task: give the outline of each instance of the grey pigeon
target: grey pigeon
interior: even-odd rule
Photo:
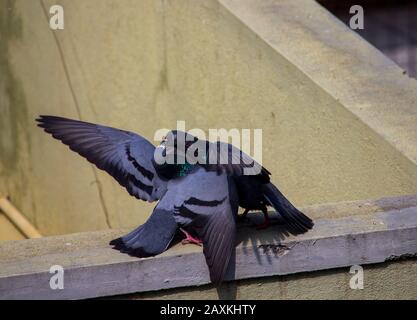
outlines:
[[[268,223],[267,206],[272,206],[282,217],[288,227],[296,233],[304,232],[312,228],[313,222],[290,203],[270,181],[270,173],[241,151],[229,144],[208,142],[179,131],[170,131],[169,136],[174,143],[174,157],[178,161],[172,164],[155,162],[156,150],[162,150],[165,157],[168,149],[164,146],[165,140],[158,149],[146,139],[134,133],[105,126],[53,116],[41,116],[37,119],[38,126],[98,167],[112,175],[133,197],[150,202],[159,201],[146,222],[128,234],[110,242],[118,250],[139,257],[153,256],[161,253],[167,249],[179,229],[186,235],[186,241],[197,243],[201,240],[212,283],[219,284],[223,279],[235,246],[236,222],[239,205],[248,210],[262,210]],[[206,156],[207,163],[188,164],[178,160],[193,143],[205,143],[208,147]],[[184,148],[181,153],[177,143],[179,134],[187,136]],[[244,170],[253,168],[259,170],[253,175],[246,175]],[[225,151],[212,153],[216,149]],[[237,156],[239,161],[233,158]]]

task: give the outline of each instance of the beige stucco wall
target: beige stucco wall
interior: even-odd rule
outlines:
[[[0,213],[0,244],[2,241],[17,240],[21,240],[25,239],[25,237],[13,224],[4,214]]]
[[[417,185],[417,167],[344,107],[340,102],[264,41],[217,1],[91,0],[36,1],[18,0],[0,0],[0,33],[0,71],[0,193],[9,195],[16,206],[46,235],[133,225],[143,222],[153,206],[133,199],[109,177],[35,127],[34,119],[39,114],[61,115],[133,130],[152,140],[155,129],[175,127],[177,120],[185,120],[188,128],[263,128],[263,163],[273,174],[273,179],[297,205],[364,199],[415,193]],[[61,3],[65,10],[65,30],[53,31],[48,28],[47,13],[49,5]],[[297,46],[296,42],[287,45]]]

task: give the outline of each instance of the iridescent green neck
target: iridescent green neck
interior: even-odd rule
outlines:
[[[189,172],[191,172],[194,166],[193,165],[186,162],[187,163],[181,164],[179,164],[179,176],[182,177],[186,176]]]

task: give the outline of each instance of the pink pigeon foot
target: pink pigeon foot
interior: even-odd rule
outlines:
[[[267,210],[266,208],[263,208],[262,211],[264,215],[264,222],[261,224],[256,226],[256,229],[259,230],[265,229],[269,227],[270,226],[270,222]]]
[[[185,236],[185,238],[180,242],[184,245],[185,244],[195,244],[201,246],[202,244],[202,240],[199,239],[190,235],[188,232],[181,228],[180,227],[181,232],[183,232]]]

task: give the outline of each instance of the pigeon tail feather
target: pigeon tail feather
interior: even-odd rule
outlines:
[[[263,185],[263,190],[264,196],[267,201],[282,217],[290,228],[295,233],[303,233],[307,231],[312,228],[314,224],[312,220],[303,213],[293,206],[287,198],[280,192],[276,186],[271,183]]]

